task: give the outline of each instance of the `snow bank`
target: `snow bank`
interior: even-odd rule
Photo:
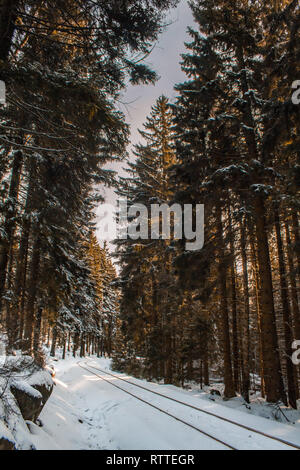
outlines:
[[[0,359],[0,440],[12,442],[15,448],[25,450],[35,448],[26,420],[29,419],[36,420],[46,402],[50,395],[53,388],[53,381],[49,372],[36,365],[31,357],[25,356],[2,356]]]

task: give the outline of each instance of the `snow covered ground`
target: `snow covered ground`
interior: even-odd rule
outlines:
[[[109,360],[93,358],[80,362],[79,358],[70,358],[65,361],[55,361],[56,377],[56,386],[40,417],[42,426],[30,424],[31,436],[35,447],[40,450],[63,449],[154,450],[224,449],[223,445],[205,436],[118,389],[92,373],[81,368],[80,364],[87,367],[93,366],[109,371]],[[145,400],[186,421],[238,449],[283,449],[288,447],[277,442],[255,434],[199,412],[157,396],[101,373],[103,377]],[[143,381],[130,377],[131,381],[169,396],[270,434],[300,445],[300,417],[295,424],[280,423],[258,416],[252,415],[226,405],[222,401],[214,402],[204,398],[203,394],[194,390],[190,392],[168,385],[160,385]],[[113,373],[122,377],[127,375]]]

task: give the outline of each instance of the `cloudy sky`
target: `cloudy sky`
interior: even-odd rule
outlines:
[[[169,17],[166,19],[167,23],[171,23],[161,35],[157,44],[150,56],[147,59],[146,63],[154,69],[160,77],[159,81],[155,85],[139,86],[130,86],[127,91],[124,97],[124,101],[132,103],[124,110],[131,127],[131,132],[132,142],[135,143],[139,140],[137,129],[142,127],[146,117],[150,112],[151,107],[159,96],[163,94],[171,99],[175,98],[175,93],[173,88],[175,84],[185,80],[186,76],[181,70],[180,65],[181,58],[180,55],[185,51],[184,42],[188,40],[187,27],[193,25],[193,21],[191,12],[186,0],[181,0],[179,6],[171,11]]]
[[[181,55],[185,50],[184,42],[188,41],[189,37],[187,31],[188,26],[193,26],[193,20],[191,12],[186,0],[181,0],[179,6],[171,11],[166,20],[169,25],[166,30],[162,33],[153,51],[146,61],[147,65],[151,66],[158,74],[160,78],[155,85],[137,86],[129,86],[121,101],[127,105],[119,103],[119,108],[125,114],[127,122],[131,125],[131,146],[140,141],[138,129],[142,129],[143,124],[157,98],[163,94],[171,100],[175,99],[174,85],[187,79],[180,67]],[[115,203],[116,197],[113,191],[104,188],[103,193],[107,203]],[[110,165],[109,168],[116,170],[122,175],[126,175],[122,169],[125,165],[120,163],[115,166]]]

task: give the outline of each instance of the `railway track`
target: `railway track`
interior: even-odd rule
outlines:
[[[91,373],[100,378],[114,387],[120,390],[153,408],[162,413],[189,427],[207,437],[217,442],[222,445],[226,448],[230,450],[239,450],[221,440],[201,429],[176,416],[161,408],[134,394],[127,390],[126,390],[114,383],[100,375],[94,372],[89,369],[90,365],[87,367],[82,365],[81,363],[77,363],[81,368],[86,370]],[[105,371],[98,370],[104,373],[110,375]],[[97,370],[97,368],[92,367],[93,368]],[[114,377],[118,378],[117,376]]]
[[[87,370],[113,386],[121,390],[131,396],[178,421],[206,436],[216,441],[231,450],[238,450],[233,446],[197,427],[183,420],[138,396],[114,383],[106,378],[90,370],[89,368],[93,369],[106,375],[135,387],[146,391],[152,394],[176,403],[210,416],[214,418],[235,426],[238,428],[243,429],[255,434],[287,446],[292,449],[300,450],[300,446],[285,440],[266,433],[224,417],[218,415],[214,413],[171,397],[159,392],[154,391],[148,388],[130,381],[130,380],[124,378],[107,371],[91,365],[84,362],[85,366],[82,366],[80,362],[78,365]]]

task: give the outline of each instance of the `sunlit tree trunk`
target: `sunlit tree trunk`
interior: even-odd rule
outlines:
[[[50,355],[51,357],[55,357],[56,347],[57,340],[58,336],[57,328],[58,327],[54,326],[52,332],[52,341]]]
[[[243,273],[243,308],[241,318],[241,333],[242,355],[242,362],[243,366],[242,377],[242,395],[246,402],[249,403],[250,373],[250,332],[249,323],[250,315],[249,292],[249,285],[248,270],[246,248],[246,222],[244,219],[241,223],[241,235],[240,239],[241,247],[242,267]]]
[[[219,257],[219,278],[220,300],[220,311],[222,342],[222,346],[224,366],[224,379],[225,387],[224,394],[225,398],[231,398],[235,396],[235,390],[232,372],[231,349],[230,339],[229,322],[227,292],[227,285],[226,281],[227,277],[227,269],[223,259],[224,253],[223,228],[221,210],[219,206],[216,209],[216,215],[218,227]]]
[[[295,250],[297,262],[298,276],[300,279],[300,243],[299,226],[297,214],[293,209],[292,214],[292,228],[294,237],[295,245],[296,249]]]

